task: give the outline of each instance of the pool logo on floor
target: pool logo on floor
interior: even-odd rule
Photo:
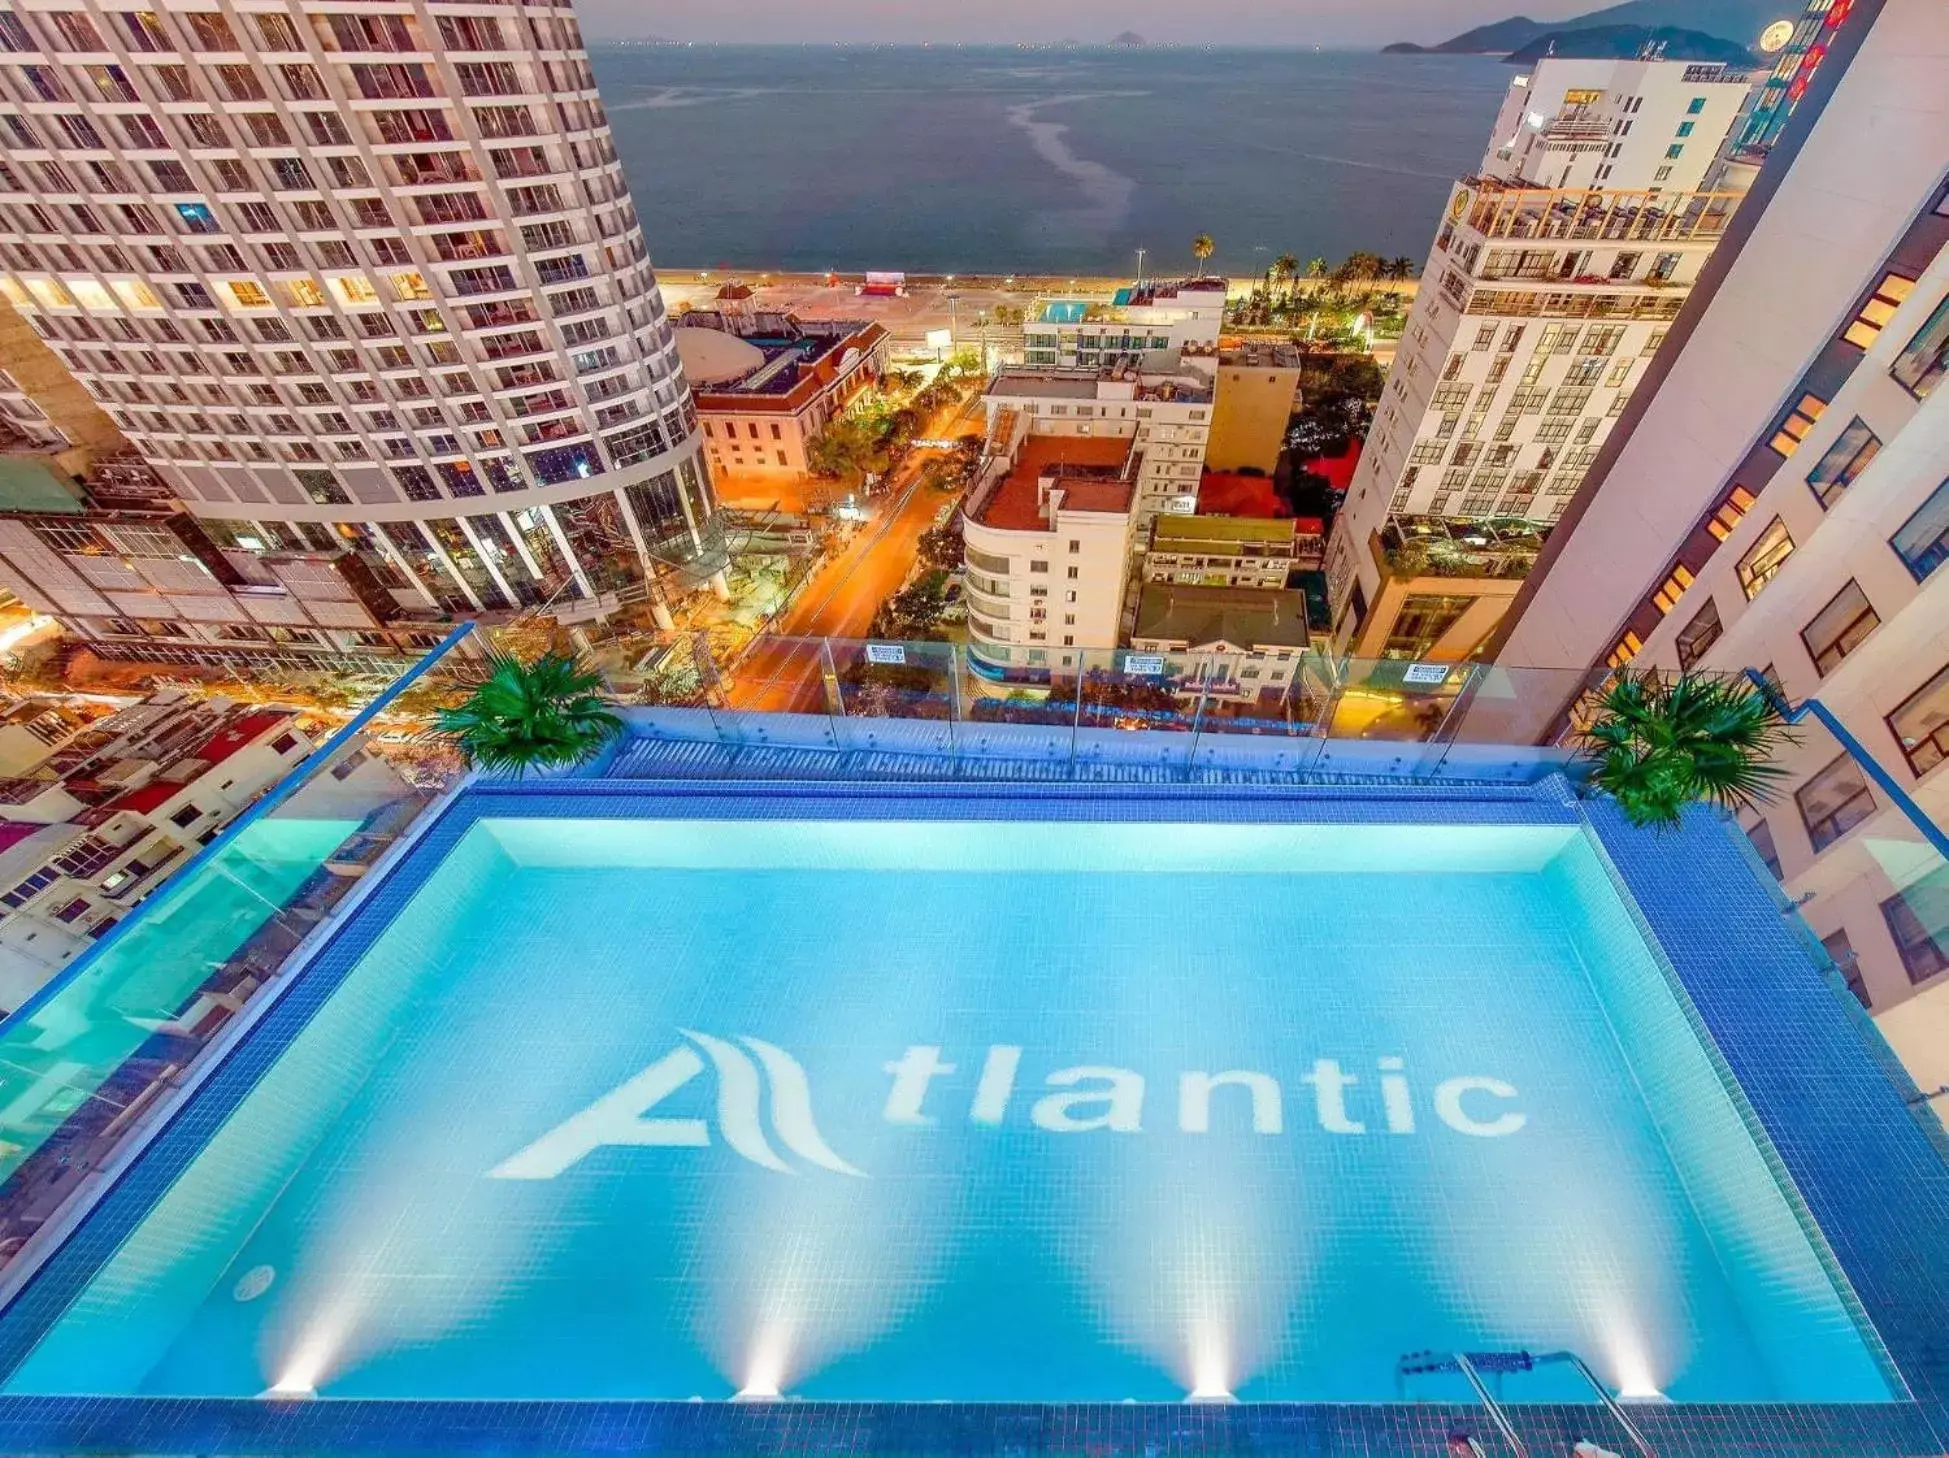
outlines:
[[[700,1049],[717,1073],[717,1120],[724,1143],[746,1160],[781,1173],[794,1172],[769,1143],[759,1114],[763,1082],[770,1081],[770,1123],[780,1143],[801,1159],[828,1171],[863,1178],[865,1173],[836,1155],[819,1133],[812,1114],[809,1082],[802,1066],[777,1045],[747,1036],[738,1040],[756,1056],[757,1062],[735,1045],[709,1035],[679,1029],[688,1043],[657,1061],[489,1172],[495,1179],[550,1180],[596,1149],[606,1145],[705,1147],[712,1141],[704,1119],[646,1117],[655,1106],[702,1073],[706,1067]]]
[[[782,1174],[798,1172],[773,1147],[760,1114],[769,1085],[769,1124],[777,1141],[805,1164],[856,1178],[866,1174],[831,1150],[814,1122],[809,1081],[802,1065],[775,1044],[745,1035],[733,1043],[691,1030],[679,1030],[686,1042],[493,1168],[490,1178],[549,1181],[603,1147],[708,1147],[713,1141],[705,1118],[651,1116],[656,1107],[711,1066],[716,1071],[718,1132],[729,1149],[751,1163]],[[1028,1111],[1028,1123],[1049,1134],[1140,1133],[1144,1128],[1145,1078],[1136,1071],[1103,1064],[1053,1069]],[[1330,1058],[1316,1058],[1298,1081],[1311,1089],[1315,1125],[1330,1136],[1411,1135],[1417,1131],[1415,1099],[1401,1057],[1377,1058],[1378,1109],[1350,1099],[1350,1091],[1366,1080]],[[1264,1072],[1234,1069],[1219,1072],[1185,1071],[1178,1077],[1177,1130],[1191,1136],[1211,1133],[1216,1091],[1234,1088],[1247,1100],[1239,1110],[1255,1135],[1281,1135],[1287,1126],[1280,1082]],[[1519,1091],[1499,1078],[1472,1075],[1447,1078],[1435,1085],[1429,1102],[1438,1122],[1457,1133],[1476,1138],[1506,1137],[1526,1127],[1528,1115],[1511,1106]],[[925,1107],[936,1079],[953,1079],[961,1066],[943,1059],[940,1045],[913,1045],[881,1070],[893,1079],[881,1113],[888,1125],[928,1127],[940,1123]],[[998,1044],[986,1048],[969,1103],[966,1121],[977,1126],[1002,1126],[1014,1099],[1024,1048]]]

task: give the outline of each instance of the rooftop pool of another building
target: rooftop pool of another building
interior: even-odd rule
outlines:
[[[1459,1377],[1399,1378],[1407,1353],[1573,1351],[1625,1398],[1686,1404],[1888,1404],[1901,1389],[1873,1323],[1599,837],[1575,810],[1451,802],[905,793],[562,792],[466,794],[347,919],[0,1318],[7,1396],[508,1400],[797,1398],[841,1402],[1177,1403],[1189,1395],[1307,1404],[1464,1400]],[[1567,1369],[1510,1378],[1513,1399],[1589,1402]]]

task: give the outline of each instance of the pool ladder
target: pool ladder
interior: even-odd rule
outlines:
[[[1545,1365],[1566,1364],[1582,1377],[1643,1458],[1658,1458],[1654,1449],[1617,1400],[1578,1354],[1566,1350],[1537,1354],[1525,1351],[1464,1353],[1417,1352],[1404,1355],[1397,1363],[1397,1387],[1404,1389],[1409,1376],[1459,1372],[1469,1384],[1515,1458],[1531,1458],[1531,1452],[1484,1379],[1483,1373],[1500,1375],[1511,1372],[1526,1372]]]

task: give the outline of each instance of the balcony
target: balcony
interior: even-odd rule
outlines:
[[[1497,180],[1477,178],[1469,183],[1475,190],[1461,225],[1486,239],[1508,239],[1662,243],[1715,241],[1723,234],[1743,195],[1735,193],[1657,193],[1646,191],[1511,188]]]
[[[1461,519],[1404,517],[1392,520],[1374,540],[1376,562],[1388,576],[1399,579],[1438,577],[1487,580],[1519,580],[1528,576],[1547,538],[1548,529],[1525,522],[1504,520],[1475,522]]]

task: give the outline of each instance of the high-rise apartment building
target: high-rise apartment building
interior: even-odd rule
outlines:
[[[1713,63],[1547,59],[1513,81],[1478,174],[1455,185],[1328,556],[1336,640],[1356,653],[1465,656],[1494,625],[1497,593],[1445,593],[1432,605],[1413,593],[1389,593],[1387,557],[1375,547],[1391,518],[1411,538],[1425,518],[1554,522],[1577,489],[1737,207],[1738,195],[1712,186],[1715,161],[1753,91],[1751,76]],[[1396,623],[1372,612],[1384,598],[1419,625],[1406,645]],[[1473,625],[1467,643],[1454,630],[1467,614]]]
[[[572,10],[566,2],[503,7],[443,3],[194,3],[155,11],[79,3],[0,11],[0,287],[162,478],[217,549],[209,570],[276,593],[290,586],[276,559],[352,559],[403,623],[551,604],[566,617],[594,617],[643,601],[667,623],[661,579],[689,586],[715,578],[723,556],[692,403]],[[201,655],[254,623],[135,618],[105,592],[85,627],[101,644]],[[294,650],[345,651],[374,636],[369,612],[340,626],[282,627],[281,645]],[[99,543],[69,552],[59,533],[43,544],[55,557],[98,554]]]
[[[1835,28],[1821,75],[1767,163],[1702,287],[1505,621],[1496,660],[1525,685],[1553,679],[1519,670],[1588,666],[1767,674],[1794,703],[1818,697],[1886,775],[1939,825],[1949,824],[1949,345],[1949,123],[1941,81],[1949,71],[1949,11],[1934,0],[1864,0]],[[1775,803],[1743,823],[1925,1088],[1949,1080],[1949,876],[1866,767],[1812,723],[1781,760],[1789,774]],[[1567,673],[1563,698],[1535,699],[1526,732],[1551,738],[1573,710]]]

